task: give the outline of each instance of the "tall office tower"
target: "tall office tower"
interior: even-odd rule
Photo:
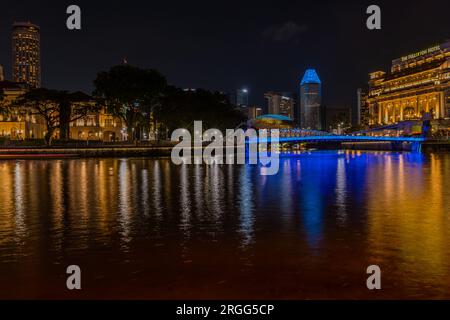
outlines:
[[[249,105],[249,101],[248,96],[249,94],[247,89],[238,89],[236,92],[236,106],[241,107],[245,107]]]
[[[300,89],[300,97],[301,101],[300,112],[301,127],[307,129],[322,130],[322,123],[321,118],[322,114],[321,110],[322,106],[322,95],[321,82],[316,71],[313,69],[308,69],[305,73],[301,82]]]
[[[13,70],[12,75],[14,82],[22,82],[26,83],[32,87],[39,88],[41,84],[41,72],[40,49],[40,27],[29,22],[17,22],[13,24],[12,35],[12,66]]]
[[[270,91],[272,92],[267,92],[264,96],[268,102],[268,114],[283,115],[288,117],[294,120],[294,114],[295,102],[293,98],[293,94],[289,93],[282,93],[276,92]]]
[[[366,91],[360,88],[358,89],[357,90],[357,100],[356,109],[352,114],[352,125],[355,126],[368,126],[369,124],[369,115],[368,96]]]
[[[0,65],[0,81],[4,81],[4,70],[2,65]]]
[[[248,109],[248,114],[247,112],[248,119],[254,119],[262,115],[262,108],[261,108],[258,106],[250,106],[246,109]]]

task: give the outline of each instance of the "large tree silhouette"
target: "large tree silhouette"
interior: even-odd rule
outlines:
[[[98,107],[89,96],[81,92],[76,92],[72,93],[65,91],[51,90],[43,88],[33,89],[20,96],[15,102],[15,105],[21,105],[29,108],[32,114],[40,115],[45,120],[47,131],[44,138],[46,145],[51,147],[56,129],[60,129],[60,135],[63,140],[67,140],[69,136],[69,124],[79,119],[86,117],[89,113],[98,111]]]
[[[151,69],[143,69],[126,64],[112,67],[108,72],[99,72],[94,82],[95,87],[94,94],[95,97],[104,103],[110,113],[121,118],[124,122],[128,131],[128,140],[131,141],[139,138],[140,127],[148,125],[150,119],[150,115],[158,104],[165,90],[167,83],[165,77],[155,70]]]

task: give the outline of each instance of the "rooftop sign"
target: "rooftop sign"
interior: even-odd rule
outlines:
[[[414,53],[407,56],[402,57],[401,60],[402,62],[405,61],[412,59],[435,52],[441,50],[441,46],[439,45],[433,47]]]

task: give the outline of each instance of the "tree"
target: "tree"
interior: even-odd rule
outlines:
[[[215,128],[223,131],[227,129],[233,129],[247,119],[245,115],[234,107],[223,93],[216,92],[212,92],[200,89],[188,91],[173,87],[168,87],[161,105],[155,111],[155,118],[162,122],[170,132],[176,129],[181,128],[191,129],[196,120],[203,121],[203,129]]]
[[[60,133],[66,138],[68,138],[69,124],[79,119],[86,117],[90,112],[94,112],[98,110],[97,105],[89,100],[90,97],[80,92],[70,93],[66,91],[51,90],[43,88],[39,88],[30,90],[18,98],[14,104],[17,106],[24,106],[29,108],[31,113],[42,116],[46,124],[47,131],[44,138],[46,145],[51,147],[56,129],[60,129]]]
[[[63,141],[69,141],[70,123],[75,121],[86,116],[88,112],[98,111],[99,107],[97,105],[93,106],[93,99],[88,95],[84,93],[79,91],[70,93],[63,91],[59,91],[59,119],[60,139]]]
[[[93,95],[104,103],[110,113],[121,118],[124,122],[128,131],[128,140],[132,141],[139,138],[140,127],[148,125],[151,114],[161,98],[167,84],[165,77],[155,70],[151,69],[142,69],[126,64],[112,67],[109,71],[99,73],[94,81],[95,89]]]
[[[330,125],[330,127],[334,129],[340,128],[343,129],[348,128],[351,126],[349,117],[350,118],[348,113],[343,111],[340,111],[333,115]]]

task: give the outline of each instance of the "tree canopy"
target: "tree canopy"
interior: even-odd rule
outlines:
[[[164,93],[167,83],[165,77],[155,70],[151,69],[143,69],[126,64],[112,67],[109,71],[99,73],[94,81],[95,90],[93,94],[98,99],[107,107],[108,112],[123,119],[128,129],[128,134],[129,140],[133,140],[137,137],[132,133],[138,132],[137,128],[143,125],[150,120],[150,114]]]
[[[178,128],[183,128],[190,129],[193,125],[194,121],[202,121],[204,129],[211,128],[216,128],[222,130],[229,129],[233,129],[247,119],[244,115],[232,105],[225,94],[217,92],[212,92],[200,89],[194,90],[184,90],[169,86],[160,106],[156,110],[155,117],[165,125],[170,132]]]
[[[29,91],[20,96],[14,103],[18,106],[27,106],[33,114],[37,114],[43,117],[46,124],[47,130],[46,134],[44,138],[47,145],[51,146],[56,129],[60,129],[60,134],[65,137],[68,137],[69,123],[85,117],[91,112],[95,112],[98,108],[89,96],[81,92],[76,92],[72,93],[65,91],[53,90],[42,88],[37,88]]]

